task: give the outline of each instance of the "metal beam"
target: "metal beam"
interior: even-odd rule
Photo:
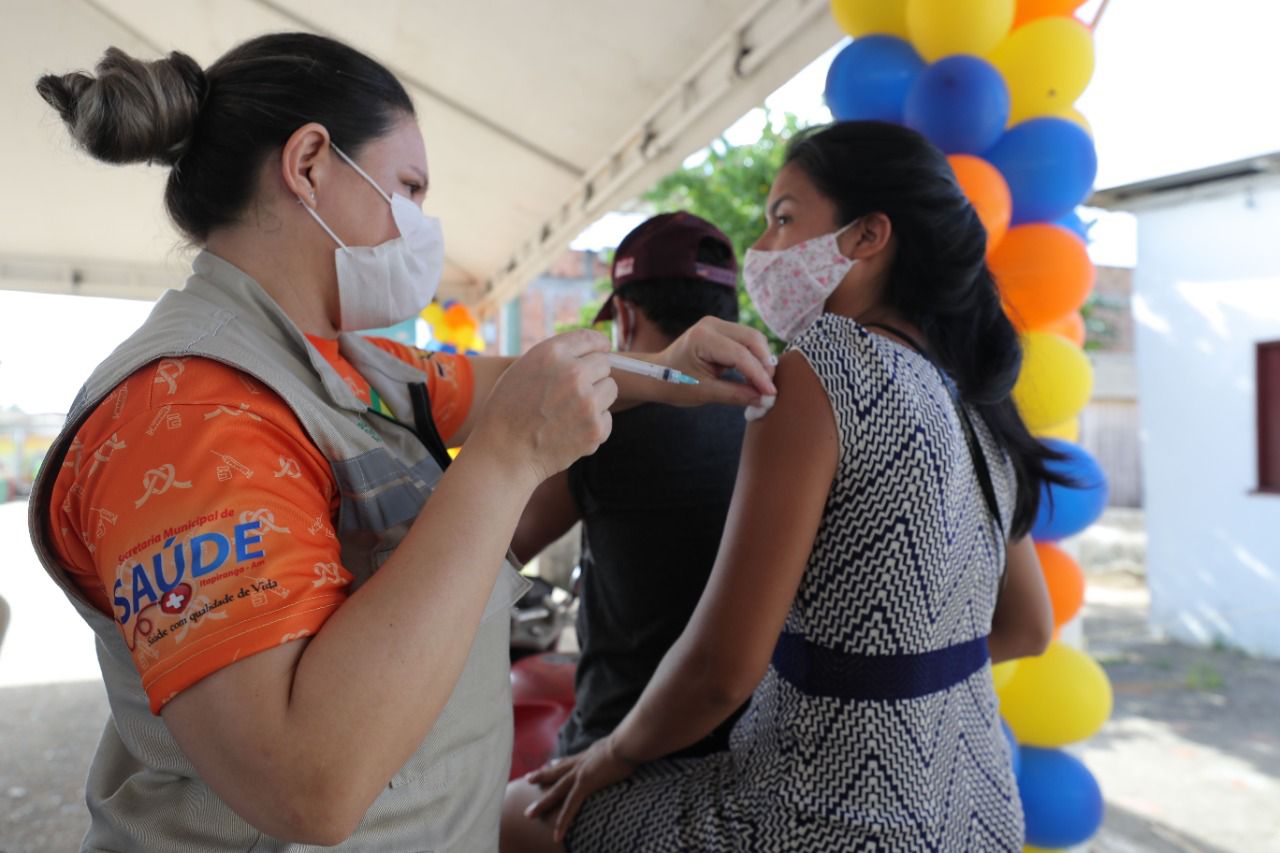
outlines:
[[[521,291],[582,229],[679,165],[683,158],[714,138],[724,127],[763,101],[765,97],[842,36],[823,0],[757,0],[650,108],[634,126],[611,146],[608,155],[586,172],[550,218],[518,245],[505,264],[485,282],[483,308],[492,310]]]
[[[8,290],[154,301],[167,289],[181,287],[189,273],[189,267],[182,268],[130,263],[101,259],[44,257],[0,254],[0,290]]]

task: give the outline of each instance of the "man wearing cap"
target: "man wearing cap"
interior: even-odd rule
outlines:
[[[712,569],[733,490],[744,429],[742,409],[723,406],[680,408],[648,403],[614,415],[611,437],[598,451],[545,482],[534,495],[516,532],[512,550],[526,560],[581,521],[583,580],[577,626],[581,655],[576,675],[576,707],[558,735],[557,755],[574,754],[610,733],[634,705],[662,658],[687,625]],[[655,215],[628,234],[617,249],[611,272],[613,291],[595,320],[613,320],[616,349],[658,352],[706,314],[737,322],[737,262],[729,239],[709,222],[685,212]],[[712,734],[679,755],[701,755],[724,749],[737,713]]]

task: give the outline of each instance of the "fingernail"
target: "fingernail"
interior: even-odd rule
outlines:
[[[776,366],[779,361],[777,356],[771,354],[767,360],[767,363],[771,366]]]

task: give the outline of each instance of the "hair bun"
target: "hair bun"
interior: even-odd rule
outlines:
[[[41,97],[58,111],[77,143],[97,159],[110,163],[159,162],[173,166],[190,146],[199,112],[209,86],[203,70],[189,55],[174,51],[167,58],[151,62],[135,59],[114,46],[108,49],[95,70],[96,77],[83,72],[43,76],[35,86]]]

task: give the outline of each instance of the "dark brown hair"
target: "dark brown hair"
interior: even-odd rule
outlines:
[[[326,126],[334,143],[354,156],[365,143],[386,133],[401,116],[414,114],[412,102],[397,78],[377,61],[335,40],[302,32],[261,36],[234,47],[204,71],[191,57],[177,51],[158,61],[138,60],[113,47],[108,49],[92,75],[84,72],[43,76],[36,85],[37,93],[59,112],[76,142],[95,158],[110,163],[149,162],[171,167],[165,194],[166,207],[175,224],[193,243],[204,244],[212,230],[238,221],[252,199],[264,158],[281,147],[298,127],[313,121]]]
[[[985,261],[986,231],[956,180],[945,155],[913,129],[876,121],[848,121],[806,130],[792,139],[785,162],[800,168],[824,196],[835,204],[841,227],[873,211],[888,216],[898,243],[885,294],[885,301],[924,333],[934,361],[956,382],[963,401],[975,408],[1013,463],[1019,486],[1011,524],[1014,539],[1025,535],[1035,522],[1044,483],[1072,484],[1045,463],[1063,458],[1030,434],[1010,396],[1022,364],[1022,348],[1016,331],[1002,309],[998,289]]]

